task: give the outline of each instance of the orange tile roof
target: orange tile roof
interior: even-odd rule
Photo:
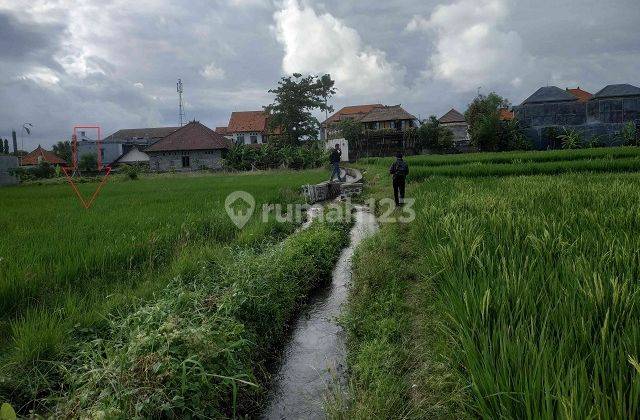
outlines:
[[[66,162],[64,160],[53,153],[44,149],[39,145],[35,150],[29,153],[21,158],[20,163],[23,166],[28,166],[37,165],[42,161],[47,162],[54,165],[66,165]]]
[[[225,149],[229,149],[232,143],[220,134],[215,132],[197,121],[193,121],[163,138],[146,149],[144,152],[170,151],[206,150]]]
[[[571,88],[573,89],[567,88],[566,90],[577,98],[579,102],[587,102],[594,95],[592,94],[577,87],[578,88]]]
[[[344,107],[337,112],[332,115],[321,124],[325,125],[339,121],[345,117],[349,117],[358,120],[362,118],[374,109],[383,107],[383,104],[368,104],[366,105],[362,105],[350,106]]]
[[[220,126],[215,128],[215,132],[223,135],[227,133],[228,129],[226,126]]]
[[[267,114],[262,111],[244,111],[240,112],[232,112],[228,127],[227,128],[227,133],[248,132],[266,132],[267,128]]]
[[[507,108],[500,108],[499,111],[499,116],[500,120],[505,121],[509,121],[514,119],[514,112],[510,110]]]

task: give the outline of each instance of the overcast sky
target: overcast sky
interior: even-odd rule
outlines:
[[[47,147],[59,140],[69,138],[74,124],[101,124],[106,135],[120,128],[130,128],[178,125],[177,77],[183,78],[187,118],[199,120],[210,127],[227,124],[231,110],[258,110],[272,100],[268,92],[282,75],[296,72],[333,75],[339,93],[333,100],[334,107],[365,103],[401,104],[415,116],[441,115],[453,107],[463,111],[479,89],[484,93],[494,90],[517,105],[540,86],[580,87],[594,93],[608,83],[640,84],[640,2],[636,0],[393,0],[378,1],[314,0],[0,0],[0,137],[10,138],[12,127],[19,132],[24,121],[34,124],[32,136],[25,138],[25,149],[31,150],[39,143]]]

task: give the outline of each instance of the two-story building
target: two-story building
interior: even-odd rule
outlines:
[[[263,111],[238,111],[232,113],[227,127],[217,127],[216,131],[221,134],[232,140],[237,144],[252,145],[261,145],[267,142],[269,130],[268,127],[268,115]]]

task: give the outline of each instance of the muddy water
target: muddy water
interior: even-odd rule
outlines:
[[[375,217],[364,208],[357,208],[354,227],[351,232],[351,241],[349,246],[343,250],[333,272],[331,284],[313,296],[293,327],[292,334],[285,348],[282,361],[274,381],[273,389],[262,417],[266,419],[319,419],[324,418],[323,400],[329,386],[344,378],[346,352],[344,332],[335,319],[340,314],[347,297],[348,287],[351,277],[351,260],[355,249],[362,240],[373,233],[377,228]]]

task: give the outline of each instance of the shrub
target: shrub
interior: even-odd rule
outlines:
[[[580,132],[574,129],[570,128],[564,128],[564,133],[558,136],[561,142],[563,149],[576,149],[581,147],[582,141],[582,137]]]
[[[640,146],[640,135],[636,127],[633,122],[627,122],[623,127],[619,134],[619,136],[623,142],[624,145],[629,146]]]
[[[79,161],[78,166],[81,171],[90,172],[94,172],[98,170],[98,166],[97,157],[93,154],[86,154],[82,155]]]
[[[123,168],[123,172],[127,175],[129,179],[134,180],[138,179],[141,169],[139,166],[135,165],[123,165],[122,170]]]

